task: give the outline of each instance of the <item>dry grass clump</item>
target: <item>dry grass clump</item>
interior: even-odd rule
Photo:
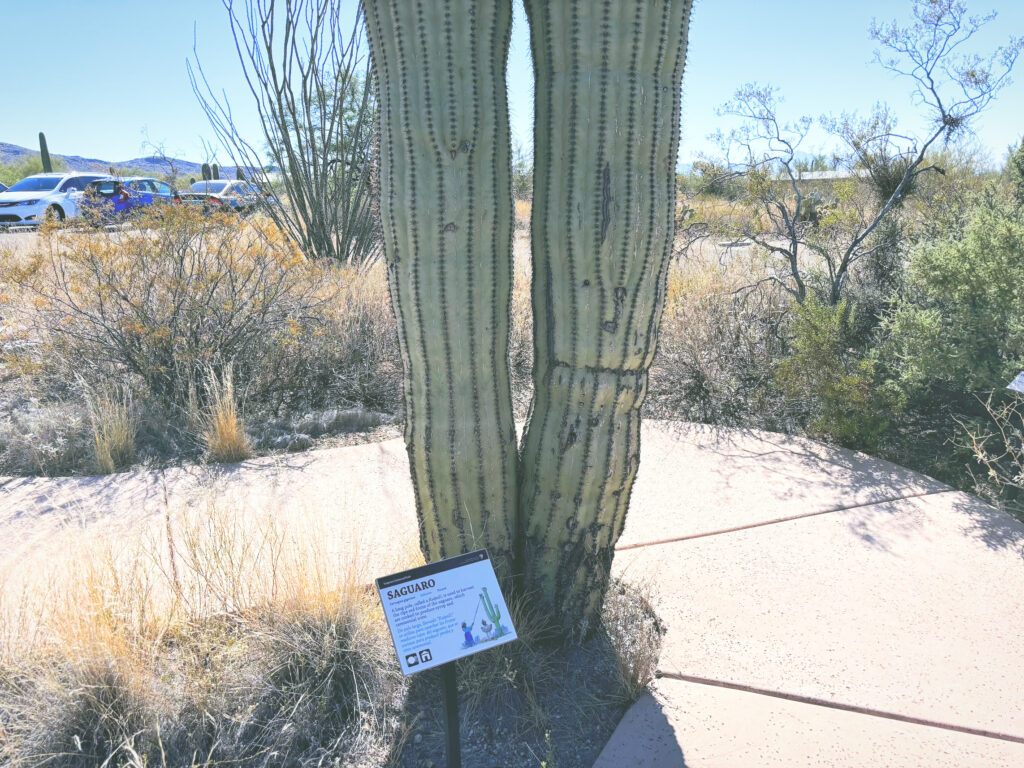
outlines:
[[[106,391],[94,392],[85,391],[89,418],[92,429],[96,467],[101,474],[110,474],[124,467],[130,466],[136,455],[135,441],[138,425],[130,392],[123,390],[119,393],[110,389]]]
[[[241,461],[251,456],[252,450],[244,426],[235,394],[233,374],[233,366],[229,363],[219,375],[212,369],[207,370],[206,387],[208,403],[205,409],[198,411],[198,406],[194,406],[202,440],[206,445],[208,456],[213,462],[230,463]]]
[[[364,589],[353,553],[332,553],[324,543],[331,537],[313,523],[303,530],[289,530],[269,516],[257,518],[220,508],[212,498],[206,508],[168,519],[164,534],[125,548],[108,539],[76,544],[76,551],[16,584],[8,580],[0,599],[0,763],[17,768],[47,764],[95,768],[102,766],[239,766],[382,765],[390,745],[401,738],[395,731],[403,684],[375,597]]]

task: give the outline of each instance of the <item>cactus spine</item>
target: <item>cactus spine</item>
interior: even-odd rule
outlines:
[[[682,75],[691,0],[526,0],[535,72],[535,187],[532,212],[533,293],[535,354],[533,407],[523,446],[520,506],[524,521],[522,562],[527,583],[569,634],[584,636],[597,618],[607,585],[615,544],[621,533],[639,461],[640,415],[664,302],[666,269],[671,250]]]
[[[212,180],[212,172],[209,164],[205,163],[202,166],[202,176],[204,181]]]
[[[379,92],[381,140],[381,210],[389,284],[398,323],[404,370],[407,445],[420,525],[421,549],[429,561],[486,545],[502,578],[508,580],[516,531],[516,444],[507,358],[512,268],[511,248],[513,217],[508,114],[505,78],[512,16],[510,0],[481,3],[476,0],[362,0]]]
[[[43,172],[48,173],[53,172],[53,167],[51,161],[45,136],[43,132],[39,132],[39,141],[41,160]]]

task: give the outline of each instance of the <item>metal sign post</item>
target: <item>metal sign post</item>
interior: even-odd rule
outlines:
[[[481,549],[376,579],[377,588],[402,672],[407,676],[438,666],[441,672],[447,734],[448,768],[461,768],[459,729],[456,660],[518,639],[486,549]]]
[[[461,756],[460,733],[456,665],[454,661],[442,665],[441,670],[443,689],[447,737],[446,752],[448,768],[461,768]]]

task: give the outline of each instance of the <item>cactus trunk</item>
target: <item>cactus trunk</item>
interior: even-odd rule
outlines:
[[[207,181],[212,180],[212,171],[209,164],[205,163],[204,163],[201,168],[203,180]]]
[[[49,173],[53,172],[53,169],[44,132],[39,132],[39,142],[42,168],[44,173]]]
[[[405,436],[417,504],[422,552],[429,561],[486,545],[504,581],[509,579],[516,520],[516,445],[507,359],[512,268],[511,247],[513,218],[508,115],[505,78],[512,15],[510,0],[433,2],[429,0],[362,0],[379,92],[381,140],[381,210],[388,275],[403,359],[406,412]]]
[[[217,164],[213,164],[211,168],[212,177],[215,181],[220,179],[219,171],[219,167]]]
[[[560,622],[566,635],[583,636],[594,626],[604,596],[616,541],[621,533],[639,460],[640,414],[658,334],[674,228],[675,166],[678,147],[681,79],[685,58],[691,0],[526,0],[535,72],[535,183],[532,214],[533,290],[535,357],[533,406],[523,446],[520,506],[523,522],[522,562],[525,584]]]

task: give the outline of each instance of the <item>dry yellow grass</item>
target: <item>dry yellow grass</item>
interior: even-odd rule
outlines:
[[[403,738],[396,715],[402,683],[375,595],[365,588],[368,578],[358,547],[338,551],[335,524],[316,515],[249,514],[211,493],[203,504],[171,512],[147,531],[127,537],[82,534],[66,539],[73,548],[60,557],[48,557],[29,573],[0,574],[0,764],[19,768],[54,760],[69,766],[209,766],[226,763],[253,765],[274,750],[300,758],[303,750],[329,747],[342,764],[384,764],[390,745]]]
[[[232,364],[227,364],[219,377],[212,369],[207,372],[206,392],[209,398],[209,404],[199,418],[201,427],[201,436],[207,448],[209,458],[219,463],[231,463],[244,460],[252,455],[252,449],[247,437],[235,394]]]
[[[138,424],[130,392],[109,392],[91,393],[86,395],[89,418],[92,427],[96,466],[100,474],[110,474],[129,465],[135,460],[136,450],[135,442]]]

